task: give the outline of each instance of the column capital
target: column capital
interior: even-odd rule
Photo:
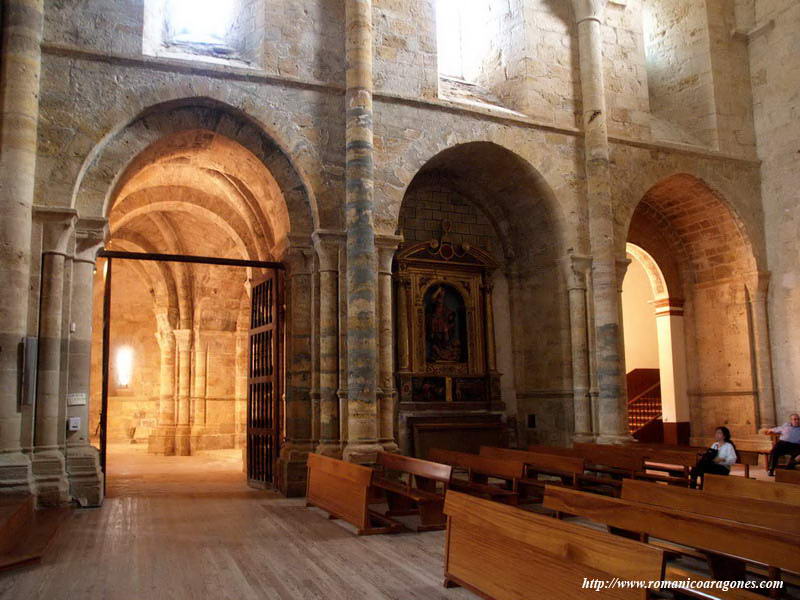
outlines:
[[[298,245],[293,244],[288,247],[283,255],[283,261],[287,267],[287,275],[292,276],[300,274],[310,274],[313,261],[314,250],[311,246],[298,244]]]
[[[396,250],[403,241],[403,237],[399,235],[376,235],[375,240],[375,244],[378,254],[378,265],[379,273],[386,274],[391,274],[392,270],[392,263]]]
[[[42,253],[66,255],[68,243],[78,217],[77,209],[65,207],[54,207],[34,206],[34,213],[36,220],[40,222],[43,228]]]
[[[346,243],[346,233],[342,231],[328,230],[316,230],[312,235],[312,240],[317,253],[320,271],[338,271],[339,265],[339,251]]]
[[[178,351],[188,351],[192,349],[193,335],[193,330],[189,329],[175,329],[173,333],[175,341]]]
[[[87,218],[78,218],[75,229],[76,233],[76,238],[75,261],[96,264],[97,254],[104,244],[106,238],[108,233],[108,219],[100,217],[91,217]]]
[[[754,271],[743,275],[744,282],[752,301],[765,300],[768,293],[771,276],[771,272],[767,271]]]
[[[604,13],[607,4],[607,0],[572,0],[573,13],[577,24],[589,20],[593,20],[603,24]]]
[[[591,269],[593,261],[592,257],[584,255],[570,254],[563,261],[568,289],[581,289],[585,290],[587,287],[587,276]]]
[[[617,286],[619,292],[621,293],[625,276],[630,265],[632,260],[626,257],[624,258],[617,258],[615,262],[616,266],[616,270]]]

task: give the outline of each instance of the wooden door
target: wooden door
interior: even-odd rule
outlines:
[[[249,486],[263,488],[274,485],[274,467],[280,444],[280,423],[279,410],[283,375],[282,354],[282,333],[283,271],[271,270],[268,274],[254,282],[251,298],[251,319],[249,335],[249,356],[247,420],[247,473]]]

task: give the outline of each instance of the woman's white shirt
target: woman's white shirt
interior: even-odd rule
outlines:
[[[721,460],[716,461],[717,463],[729,468],[729,469],[736,463],[737,457],[735,450],[732,444],[728,442],[723,442],[721,445],[719,442],[715,442],[710,448],[718,450],[717,458]]]

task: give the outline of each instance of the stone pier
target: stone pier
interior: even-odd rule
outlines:
[[[23,339],[27,333],[30,274],[32,214],[37,148],[37,124],[39,112],[39,84],[41,69],[41,46],[43,23],[43,0],[8,0],[3,3],[2,28],[2,76],[0,82],[0,194],[3,204],[3,214],[0,220],[0,279],[3,283],[0,298],[0,490],[4,493],[26,493],[32,491],[31,460],[21,452],[21,407],[22,393],[19,368]]]
[[[376,314],[377,304],[377,263],[375,254],[374,207],[373,115],[372,44],[372,0],[347,0],[346,5],[346,159],[346,177],[347,283],[348,435],[343,454],[345,459],[355,462],[371,462],[382,447],[379,443],[377,394],[378,334]]]

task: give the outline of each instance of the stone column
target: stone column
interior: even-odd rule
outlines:
[[[176,386],[176,345],[174,333],[170,328],[162,328],[156,335],[160,350],[160,371],[159,404],[156,433],[150,437],[148,447],[149,453],[171,456],[176,454],[176,404],[175,400]]]
[[[32,489],[30,458],[21,452],[21,414],[19,408],[21,396],[19,366],[22,341],[27,332],[30,273],[32,208],[35,179],[39,87],[43,17],[43,0],[5,0],[2,7],[2,71],[0,77],[0,196],[4,200],[0,222],[0,281],[3,285],[0,300],[0,493],[29,493]]]
[[[69,485],[66,472],[65,456],[61,447],[60,439],[66,425],[63,418],[67,408],[62,407],[61,368],[62,347],[64,343],[62,326],[64,299],[64,285],[66,254],[68,245],[73,234],[77,214],[74,209],[58,208],[36,208],[36,218],[42,222],[42,261],[36,410],[34,436],[35,450],[32,463],[35,489],[40,505],[57,505],[67,501]]]
[[[383,448],[378,442],[377,403],[377,349],[378,335],[376,319],[377,273],[375,257],[373,157],[372,87],[372,0],[346,0],[346,203],[347,251],[347,280],[348,424],[348,441],[343,453],[344,459],[356,462],[373,462],[377,451]]]
[[[386,452],[397,452],[399,448],[396,437],[395,426],[395,409],[397,401],[397,393],[394,380],[394,351],[392,289],[392,264],[396,249],[402,240],[399,236],[382,236],[377,240],[378,260],[378,313],[379,335],[379,362],[378,397],[379,409],[378,413],[379,443]]]
[[[192,446],[196,449],[202,449],[202,438],[206,431],[206,379],[208,348],[206,342],[204,344],[198,331],[194,345],[193,360],[193,390],[191,400],[191,428]]]
[[[654,302],[657,332],[663,431],[664,431],[664,443],[688,445],[690,440],[690,413],[687,386],[686,357],[684,331],[684,300],[673,298],[663,298]]]
[[[617,300],[619,331],[618,341],[619,347],[620,383],[620,402],[624,409],[625,422],[627,428],[627,405],[628,401],[627,388],[627,369],[625,357],[623,308],[622,299],[623,285],[627,270],[632,261],[627,258],[619,258],[616,262]]]
[[[577,442],[594,442],[590,388],[590,371],[588,337],[587,284],[587,275],[592,263],[592,258],[584,256],[572,255],[567,258],[567,286],[569,295],[573,390],[573,411],[574,425],[573,440]]]
[[[247,407],[248,389],[248,376],[249,334],[248,330],[236,330],[235,352],[235,368],[236,372],[235,379],[235,448],[246,448]]]
[[[312,312],[310,291],[313,248],[294,244],[286,253],[283,263],[287,265],[286,284],[286,380],[284,408],[285,440],[280,450],[277,478],[278,487],[285,496],[301,496],[305,493],[306,465],[307,454],[313,450],[311,439],[311,415],[312,409],[310,393],[311,377],[310,359],[311,355],[311,320]]]
[[[598,443],[618,443],[628,439],[623,395],[620,388],[621,376],[619,348],[620,330],[614,244],[614,224],[609,171],[609,152],[603,70],[602,35],[601,25],[607,0],[571,0],[578,27],[585,144],[585,162],[591,253],[593,257],[592,272],[595,331],[596,377],[599,396]]]
[[[191,455],[190,393],[191,389],[191,372],[193,337],[193,331],[189,329],[174,330],[177,359],[177,414],[175,432],[175,454],[182,456]]]
[[[773,386],[771,350],[768,317],[768,294],[770,278],[770,272],[758,272],[749,277],[746,284],[749,297],[752,327],[753,360],[758,396],[758,428],[774,427],[777,423],[777,418]]]
[[[100,506],[104,498],[103,474],[100,466],[98,450],[89,444],[89,403],[90,387],[94,275],[97,255],[103,244],[107,231],[107,219],[80,219],[77,224],[75,256],[73,260],[72,297],[74,331],[69,340],[68,398],[74,398],[73,402],[68,401],[67,416],[80,418],[80,429],[76,432],[68,433],[67,442],[66,469],[68,475],[70,496],[84,507]]]
[[[314,241],[319,263],[319,364],[320,422],[320,442],[316,449],[316,453],[340,458],[342,451],[339,426],[339,398],[337,393],[339,385],[339,252],[344,238],[341,234],[317,231],[314,235]]]

